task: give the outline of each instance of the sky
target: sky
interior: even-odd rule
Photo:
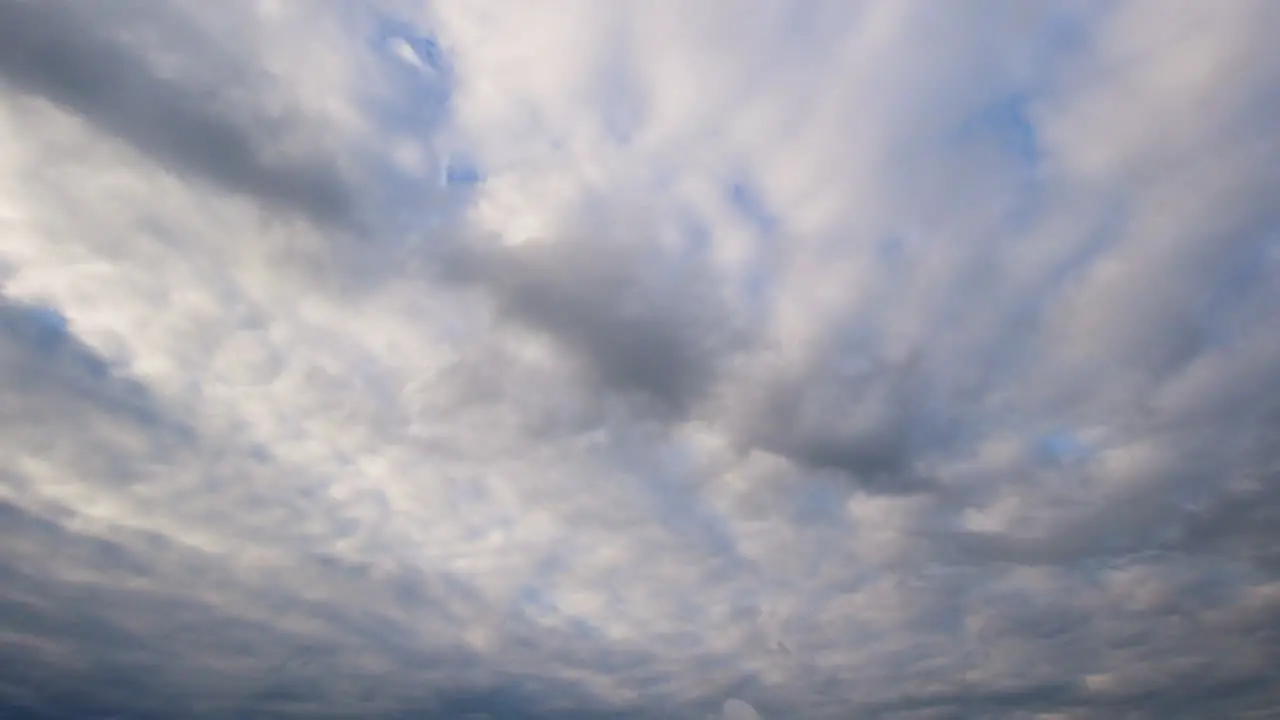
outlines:
[[[16,720],[210,718],[374,718],[494,720],[1055,720],[1271,717],[1280,712],[1280,331],[1280,4],[1269,0],[806,0],[340,0],[308,3],[283,0],[0,0],[0,716]]]

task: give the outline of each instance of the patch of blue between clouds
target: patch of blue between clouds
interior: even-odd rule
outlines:
[[[452,213],[459,212],[466,201],[453,195],[458,191],[468,191],[484,181],[484,174],[477,163],[457,152],[441,157],[435,135],[448,119],[455,81],[452,63],[437,39],[427,30],[389,15],[379,15],[367,40],[374,55],[380,59],[383,84],[391,90],[372,99],[372,110],[384,136],[403,138],[417,143],[429,155],[420,171],[409,171],[386,158],[375,160],[376,168],[380,222],[398,235],[415,238],[447,221]],[[414,57],[407,59],[401,55],[406,47]],[[442,190],[449,192],[449,197],[440,195]]]
[[[745,180],[738,180],[730,183],[726,189],[726,196],[731,206],[744,218],[748,221],[756,232],[765,235],[772,235],[778,230],[779,222],[776,216],[767,206],[763,198],[753,184]]]
[[[1093,448],[1073,431],[1067,430],[1058,430],[1040,437],[1038,444],[1040,452],[1049,459],[1060,464],[1069,464],[1087,459],[1093,454]]]
[[[1029,112],[1030,97],[1024,93],[1015,93],[991,104],[980,114],[980,122],[992,128],[1002,140],[1002,144],[1011,154],[1022,162],[1032,166],[1039,164],[1042,154],[1038,143],[1037,134]]]
[[[541,614],[548,614],[560,611],[542,588],[534,584],[525,584],[517,591],[517,598],[520,607]]]
[[[754,232],[758,249],[755,260],[747,271],[743,281],[743,291],[747,305],[757,309],[765,306],[768,302],[773,280],[770,257],[781,224],[779,218],[768,206],[758,189],[749,180],[739,179],[731,182],[724,188],[724,196],[729,205],[745,220]]]
[[[39,383],[48,387],[57,387],[59,392],[112,414],[122,422],[164,431],[174,438],[190,439],[192,432],[185,424],[167,418],[147,387],[124,374],[117,374],[110,361],[77,337],[66,316],[57,308],[11,299],[0,292],[0,346],[10,352],[0,354],[0,361],[7,365],[3,370],[14,373],[15,382],[20,385]]]
[[[445,111],[453,92],[454,82],[452,69],[443,50],[434,38],[405,22],[382,16],[376,23],[371,43],[376,54],[382,58],[394,91],[389,102],[379,109],[379,118],[393,129],[420,135],[437,127],[446,115]],[[394,49],[397,42],[406,45],[429,72],[425,72],[397,55]]]
[[[102,380],[109,375],[108,363],[91,350],[80,345],[76,337],[71,332],[67,318],[57,308],[13,301],[0,294],[0,342],[23,346],[44,358],[51,358],[64,353],[75,359],[75,367],[89,377]]]
[[[1043,88],[1053,69],[1066,56],[1080,51],[1089,38],[1086,30],[1089,11],[1074,8],[1060,10],[1038,32],[1034,55],[1029,61],[1025,75],[1017,88],[991,99],[957,128],[960,141],[972,140],[975,136],[994,135],[999,146],[1028,170],[1035,170],[1043,160],[1043,152],[1036,129],[1032,111],[1035,95],[1030,88]]]
[[[1009,162],[1009,166],[1020,176],[1024,205],[1036,187],[1035,177],[1043,159],[1043,153],[1031,113],[1032,94],[1022,90],[1016,90],[998,96],[984,103],[943,136],[943,145],[962,146],[976,146],[990,149]]]
[[[427,67],[438,73],[447,72],[450,68],[446,55],[436,40],[430,36],[422,34],[419,30],[409,23],[385,16],[380,16],[375,24],[374,39],[379,47],[386,48],[396,41],[403,41]]]
[[[35,344],[43,349],[51,349],[65,342],[69,338],[68,320],[60,311],[50,307],[40,306],[29,306],[24,309],[24,313],[29,321],[34,335]]]
[[[435,38],[406,22],[382,15],[378,18],[372,40],[378,53],[384,58],[395,85],[394,101],[383,109],[382,118],[388,129],[426,140],[447,115],[454,84],[452,66],[446,53]],[[468,190],[484,182],[486,176],[476,161],[461,154],[454,154],[445,161],[438,177],[440,183],[452,190]],[[393,48],[400,43],[409,48],[427,72],[397,56]]]
[[[483,183],[485,176],[477,164],[462,156],[456,156],[449,159],[444,170],[444,183],[447,187],[466,189]]]

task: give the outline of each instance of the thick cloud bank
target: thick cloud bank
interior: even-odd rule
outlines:
[[[1280,713],[1280,66],[1274,59],[1280,4],[1267,0],[678,2],[352,0],[344,3],[0,0],[0,716],[17,718],[366,717],[454,719],[1245,718]]]

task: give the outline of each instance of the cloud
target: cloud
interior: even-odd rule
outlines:
[[[0,72],[12,85],[55,102],[173,169],[327,223],[348,221],[355,198],[339,167],[321,162],[273,163],[262,146],[267,130],[242,127],[238,118],[227,117],[202,94],[202,89],[183,78],[169,78],[159,74],[137,48],[131,48],[96,29],[92,11],[65,3],[33,3],[15,0],[3,4],[4,54],[0,61]],[[161,16],[146,24],[160,32],[169,32]],[[271,135],[285,135],[288,127],[270,128]]]
[[[610,236],[608,229],[595,237],[526,243],[512,247],[464,247],[441,261],[457,282],[481,287],[493,297],[505,317],[550,337],[582,363],[587,374],[595,377],[604,392],[618,391],[656,402],[663,410],[686,414],[705,392],[734,337],[733,321],[708,283],[700,281],[701,270]]]
[[[0,715],[44,717],[193,715],[584,718],[1247,717],[1275,706],[1280,342],[1270,330],[1280,303],[1276,68],[1262,61],[1280,18],[1270,2],[995,3],[962,12],[923,2],[700,4],[676,10],[639,3],[355,3],[309,8],[280,2],[76,4],[0,0],[0,605]]]
[[[759,720],[760,716],[751,705],[741,700],[734,698],[725,701],[723,712],[723,717],[727,720]]]

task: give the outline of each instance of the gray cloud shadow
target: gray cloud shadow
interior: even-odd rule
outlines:
[[[163,77],[140,54],[96,29],[83,4],[49,1],[0,0],[0,78],[22,91],[49,99],[174,171],[303,215],[328,226],[349,223],[355,210],[354,193],[338,168],[321,160],[288,164],[270,162],[264,157],[261,145],[270,141],[269,133],[258,133],[233,119],[220,108],[211,106],[208,95],[178,79]]]

